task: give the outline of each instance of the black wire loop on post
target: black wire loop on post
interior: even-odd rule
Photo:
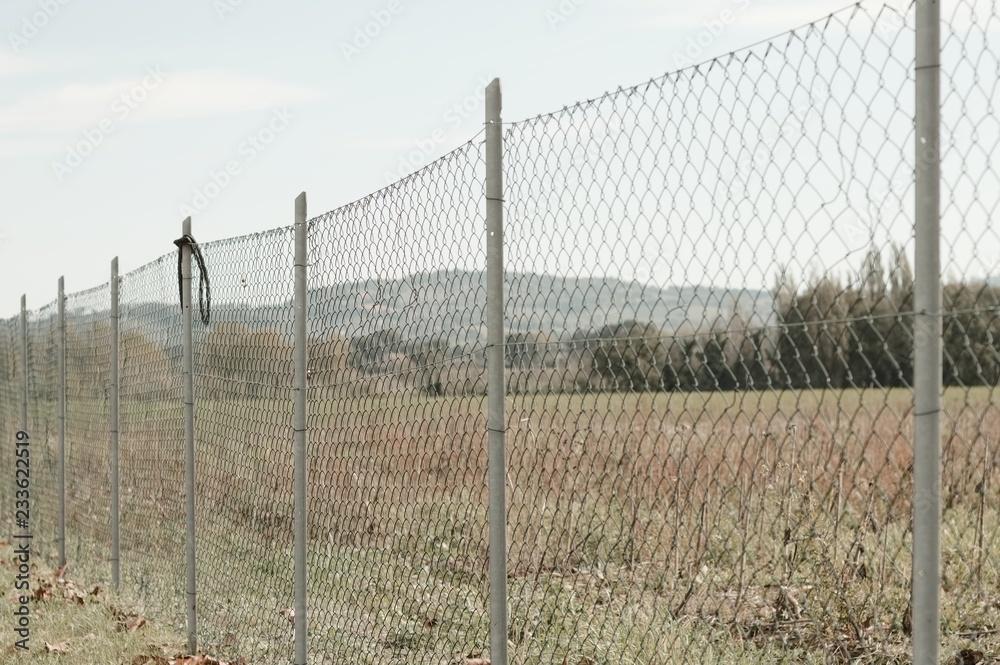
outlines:
[[[208,325],[210,318],[211,295],[209,278],[204,259],[199,246],[191,235],[185,235],[173,242],[178,248],[178,280],[181,306],[183,307],[182,264],[182,246],[188,243],[191,247],[193,256],[197,262],[201,277],[199,281],[199,306],[200,316],[203,324]]]

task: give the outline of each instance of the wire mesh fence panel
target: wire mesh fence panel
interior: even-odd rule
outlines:
[[[16,433],[23,428],[21,420],[22,383],[20,318],[17,316],[0,321],[0,434],[3,438],[0,442],[0,453],[8,460],[15,460]],[[15,477],[0,480],[0,512],[4,517],[5,523],[14,518],[15,502]]]
[[[856,6],[751,48],[507,128],[505,137],[508,388],[516,394],[508,411],[511,650],[527,662],[778,661],[901,657],[908,649],[912,493],[912,354],[913,13],[905,6]],[[996,58],[957,42],[978,24],[973,43],[983,48],[990,20],[969,10],[951,23],[944,65],[962,92],[944,106],[969,116],[955,125],[989,137],[987,155],[995,156],[995,121],[984,114],[995,94]],[[954,394],[950,414],[970,428],[961,452],[946,444],[945,488],[959,481],[967,504],[954,515],[960,526],[995,519],[995,509],[976,490],[995,408],[994,388]],[[996,187],[955,154],[943,164],[966,194],[988,185],[987,202],[959,195],[942,221],[980,241],[997,239],[989,227]],[[970,576],[966,571],[946,593],[945,625],[997,625],[996,604],[965,602]],[[983,530],[945,541],[945,560],[966,562]],[[956,261],[968,267],[973,243],[954,247]],[[966,279],[982,280],[996,264],[975,264]],[[994,306],[994,290],[982,288],[982,308]],[[965,639],[954,629],[946,637],[948,648]],[[982,642],[996,650],[996,636],[982,635]]]
[[[749,48],[551,114],[504,125],[504,252],[509,648],[514,663],[828,662],[904,660],[910,648],[914,417],[913,358],[927,342],[914,333],[914,43],[913,6],[859,4]],[[484,145],[477,138],[400,182],[308,222],[309,644],[311,662],[468,662],[489,658]],[[292,647],[293,238],[289,227],[203,246],[212,291],[199,298],[206,275],[194,268],[194,349],[199,642],[220,655],[271,663],[290,662]],[[942,12],[943,466],[941,492],[943,654],[1000,654],[1000,393],[1000,234],[993,219],[1000,204],[1000,85],[1000,20],[995,3],[956,0]],[[150,616],[184,628],[185,461],[178,258],[174,252],[120,279],[121,587]],[[109,529],[108,395],[110,327],[108,284],[67,298],[66,478],[68,558],[86,570],[87,581],[106,582]],[[33,544],[44,560],[56,565],[58,414],[57,303],[28,315],[28,362],[22,367],[19,317],[0,322],[0,420],[9,454],[20,422],[22,374],[28,382]],[[0,505],[12,516],[12,484],[2,483]]]
[[[293,272],[291,227],[208,244],[202,247],[211,285],[211,323],[205,327],[195,310],[196,472],[199,641],[219,653],[245,656],[250,662],[291,663],[292,629],[287,610],[292,604],[292,435],[291,389],[293,377],[291,326],[294,312],[292,300]]]
[[[181,629],[185,626],[184,599],[185,580],[184,557],[185,529],[184,433],[180,375],[181,355],[180,308],[176,254],[169,254],[119,278],[119,363],[120,403],[119,449],[120,479],[120,557],[122,593],[142,602],[147,614]]]
[[[309,222],[309,558],[310,650],[323,662],[448,662],[489,650],[486,505],[485,320],[485,234],[482,143],[470,142],[398,183]]]
[[[40,560],[57,567],[58,489],[57,475],[58,463],[58,331],[57,302],[53,301],[38,310],[28,312],[28,422],[32,445],[31,519],[32,541],[37,553],[45,557]]]
[[[943,309],[944,409],[942,421],[942,603],[943,629],[949,639],[959,636],[969,651],[1000,655],[1000,641],[997,637],[1000,578],[1000,397],[996,388],[1000,380],[1000,235],[995,218],[1000,202],[1000,175],[995,168],[1000,154],[1000,125],[995,114],[1000,98],[1000,16],[995,3],[959,2],[942,7],[941,161]]]
[[[105,284],[84,292],[68,295],[66,301],[66,472],[66,553],[76,579],[91,584],[99,583],[107,587],[110,580],[111,541],[110,536],[109,395],[111,325],[109,284]]]

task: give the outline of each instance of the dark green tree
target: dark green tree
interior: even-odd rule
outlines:
[[[592,347],[594,369],[612,389],[629,391],[660,390],[663,386],[663,369],[667,359],[667,348],[662,331],[652,323],[644,323],[631,320],[616,324],[604,326],[596,335],[597,340]]]

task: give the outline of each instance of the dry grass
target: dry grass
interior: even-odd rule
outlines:
[[[913,416],[909,391],[513,396],[507,401],[510,646],[514,663],[580,662],[904,662],[909,648],[906,613],[910,578]],[[464,654],[488,651],[485,399],[399,393],[334,399],[310,405],[310,620],[312,648],[330,658],[360,662],[450,662]],[[277,611],[290,602],[291,465],[290,412],[284,402],[258,400],[199,404],[199,531],[204,627],[216,640],[236,634],[234,649],[279,661],[291,638]],[[948,390],[943,428],[943,654],[965,646],[1000,654],[1000,559],[1000,468],[998,391]],[[123,418],[122,476],[132,517],[127,546],[148,583],[155,578],[154,560],[177,532],[164,525],[183,521],[183,468],[168,408],[147,403]],[[169,557],[184,560],[178,541]],[[156,544],[157,554],[144,552],[144,541]],[[243,585],[234,603],[233,579]]]
[[[132,606],[103,587],[95,586],[82,587],[74,583],[75,576],[67,572],[64,578],[57,579],[51,569],[45,566],[32,565],[32,591],[38,593],[39,599],[30,601],[30,635],[26,650],[12,646],[13,637],[5,639],[0,651],[0,662],[12,664],[50,663],[58,662],[64,665],[129,664],[139,655],[175,656],[184,652],[185,641],[181,633],[167,626],[145,622],[140,608]],[[3,593],[4,607],[12,610],[18,605],[11,584]],[[12,576],[12,565],[7,557],[0,559],[0,569],[5,571],[4,577]],[[13,636],[13,623],[3,629],[8,636]],[[13,622],[8,612],[8,622]]]

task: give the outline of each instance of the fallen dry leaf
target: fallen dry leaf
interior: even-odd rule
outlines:
[[[130,619],[126,622],[125,627],[128,632],[135,632],[139,628],[146,624],[146,620],[142,617],[137,616]]]
[[[52,653],[63,654],[68,652],[68,643],[64,642],[51,644],[47,642],[45,644],[45,649],[47,653]]]
[[[155,655],[147,655],[143,654],[133,658],[130,665],[247,665],[245,658],[241,657],[231,661],[223,661],[210,656],[206,654],[188,655],[188,656],[178,654],[171,658]]]
[[[132,659],[131,665],[171,665],[171,661],[164,657],[156,655],[138,655]]]
[[[154,651],[159,650],[161,653],[161,655],[169,655],[173,649],[169,645],[160,643],[155,643],[151,642],[147,644],[146,643],[145,648]]]
[[[290,622],[294,624],[294,620],[295,612],[293,607],[288,607],[279,611],[279,615],[286,617]]]
[[[204,654],[198,655],[177,658],[172,661],[172,665],[224,665],[218,660]]]
[[[956,665],[977,665],[983,661],[986,655],[983,652],[971,649],[963,649],[951,660]]]
[[[470,652],[458,660],[463,665],[490,665],[490,660],[482,657],[481,652]]]
[[[53,589],[52,585],[42,581],[35,589],[32,596],[35,601],[43,601],[51,599]]]
[[[121,631],[135,632],[139,628],[145,625],[146,621],[143,617],[131,612],[126,613],[116,607],[111,610],[112,616],[116,623],[116,630]]]

